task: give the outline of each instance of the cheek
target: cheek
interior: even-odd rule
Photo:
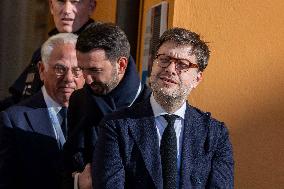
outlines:
[[[84,75],[85,82],[88,84],[91,84],[93,81],[93,79],[91,75]]]
[[[161,70],[155,66],[152,67],[151,76],[158,76],[160,74]]]
[[[194,88],[196,85],[197,80],[196,75],[193,76],[185,78],[181,78],[181,81],[183,81],[183,85],[187,86],[189,88]]]
[[[82,77],[80,78],[75,79],[76,89],[78,89],[82,88],[85,83],[85,79]]]

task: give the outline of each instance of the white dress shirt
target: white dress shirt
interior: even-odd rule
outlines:
[[[56,139],[60,145],[62,147],[65,142],[65,138],[62,131],[61,126],[62,121],[63,121],[62,117],[58,114],[62,107],[49,96],[44,85],[41,89],[43,94],[43,95],[48,111],[50,119],[52,123],[53,130],[56,137]]]
[[[181,160],[182,142],[183,136],[184,122],[184,118],[186,107],[186,102],[184,102],[182,106],[175,112],[173,114],[178,116],[180,117],[176,119],[174,124],[174,128],[176,133],[177,143],[177,160],[178,176],[178,180],[179,182],[180,174],[180,166]],[[164,131],[168,123],[167,122],[162,115],[168,114],[157,102],[152,94],[150,98],[150,103],[154,114],[156,127],[158,136],[159,143],[159,147],[160,145],[161,139]]]

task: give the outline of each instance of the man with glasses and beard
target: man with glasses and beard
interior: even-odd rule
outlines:
[[[174,28],[166,31],[159,40],[150,78],[150,85],[153,92],[147,100],[109,115],[101,122],[99,135],[94,154],[92,166],[94,188],[115,188],[119,189],[128,188],[155,188],[159,189],[194,188],[216,188],[233,189],[233,168],[234,164],[231,145],[227,129],[224,124],[211,117],[210,113],[206,113],[190,105],[187,101],[189,94],[201,82],[204,70],[208,64],[209,54],[209,48],[200,38],[198,34],[182,28]]]

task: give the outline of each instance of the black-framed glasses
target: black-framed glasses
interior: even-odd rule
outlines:
[[[198,65],[193,63],[186,59],[184,59],[174,58],[164,54],[157,54],[155,58],[157,64],[162,68],[166,68],[173,62],[175,63],[175,67],[177,71],[181,72],[181,71],[185,72],[189,70],[191,68],[198,68]]]
[[[59,76],[63,76],[68,72],[70,68],[65,67],[67,66],[59,65],[55,65],[53,68],[56,75]],[[73,77],[77,78],[81,76],[82,76],[82,69],[79,67],[72,67],[71,70]]]

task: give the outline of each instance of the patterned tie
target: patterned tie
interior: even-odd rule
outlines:
[[[67,119],[66,121],[67,117],[67,109],[66,107],[62,107],[60,111],[59,110],[60,117],[61,115],[62,121],[61,126],[62,132],[65,138],[66,138],[67,132]]]
[[[162,165],[163,183],[163,188],[166,189],[173,189],[177,188],[177,140],[175,131],[174,126],[175,119],[179,117],[175,115],[163,115],[164,119],[165,118],[168,123],[167,127],[166,127],[162,136],[160,148],[161,160]]]

